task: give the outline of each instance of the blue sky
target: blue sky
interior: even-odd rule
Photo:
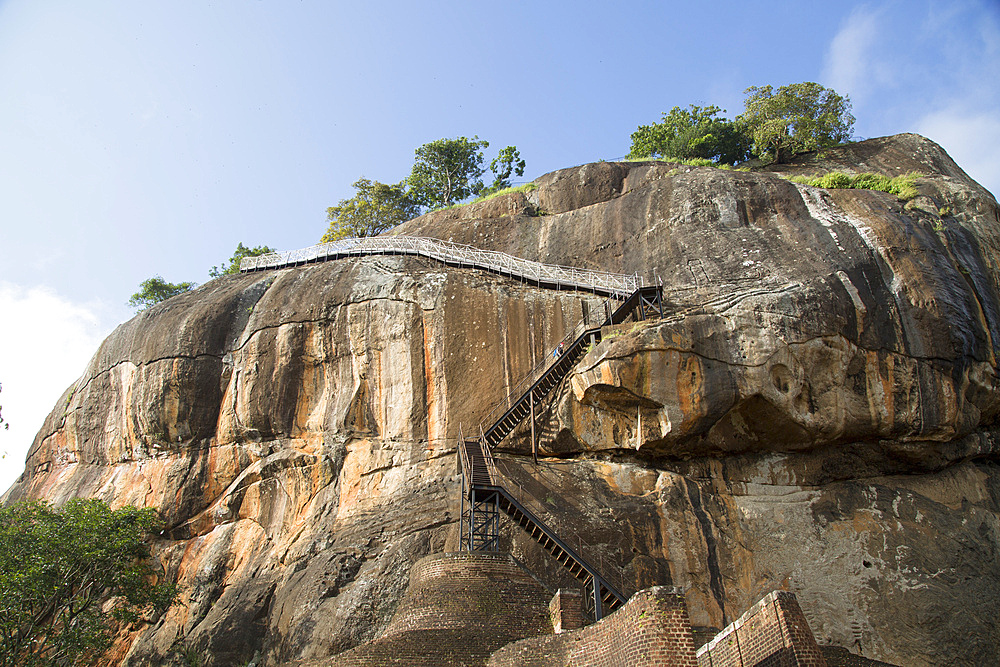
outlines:
[[[13,426],[0,434],[0,490],[21,472],[26,448],[59,395],[79,374],[103,337],[133,313],[125,304],[142,280],[157,273],[170,281],[206,281],[210,267],[225,260],[238,242],[288,249],[314,244],[325,230],[325,208],[353,194],[350,184],[361,176],[392,183],[408,175],[415,147],[438,138],[476,135],[491,142],[487,160],[504,145],[515,144],[527,163],[525,181],[561,167],[626,155],[631,132],[675,106],[716,104],[737,116],[747,86],[815,81],[852,97],[858,138],[917,131],[942,144],[963,168],[995,194],[1000,190],[1000,7],[996,0],[846,2],[476,2],[192,1],[0,0],[0,373],[2,414]]]

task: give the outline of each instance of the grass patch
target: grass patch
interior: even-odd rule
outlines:
[[[837,171],[833,171],[819,176],[810,177],[802,176],[795,176],[788,179],[792,182],[830,189],[858,189],[875,190],[890,193],[905,201],[912,199],[918,195],[915,180],[923,175],[917,172],[911,172],[892,178],[879,174],[865,172],[852,175]]]
[[[472,204],[490,200],[501,195],[517,192],[525,193],[537,190],[538,186],[533,181],[522,185],[505,188],[487,195],[479,197],[471,201]]]

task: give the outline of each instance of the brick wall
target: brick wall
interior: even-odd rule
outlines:
[[[697,651],[698,667],[828,667],[793,593],[785,591],[774,591],[753,606],[737,620]]]
[[[575,667],[633,667],[639,665],[654,667],[676,666],[681,667],[693,667],[697,665],[691,629],[683,594],[679,588],[655,587],[637,592],[625,606],[591,626],[553,636],[527,639],[508,645],[493,654],[488,667],[562,667],[569,664]]]
[[[584,626],[584,621],[582,592],[578,589],[559,589],[550,601],[549,608],[555,634],[560,634],[566,631],[578,629]]]
[[[507,555],[462,552],[432,555],[418,561],[411,570],[409,585],[387,628],[379,638],[333,657],[324,664],[338,667],[384,665],[435,666],[484,665],[493,651],[510,642],[526,637],[553,633],[548,607],[551,594]]]

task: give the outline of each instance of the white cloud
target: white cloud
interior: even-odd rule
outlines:
[[[826,55],[823,79],[826,85],[843,94],[848,94],[857,100],[864,98],[870,87],[875,83],[872,79],[872,52],[879,36],[878,21],[878,13],[865,8],[859,8],[853,11],[831,42]],[[878,78],[885,78],[881,72]]]
[[[855,135],[869,137],[914,131],[940,143],[967,173],[996,195],[1000,187],[1000,168],[995,156],[1000,153],[1000,23],[996,6],[980,0],[968,0],[943,5],[933,2],[917,2],[904,5],[897,0],[890,0],[877,4],[860,6],[848,16],[828,46],[822,83],[851,96],[857,121]]]
[[[989,190],[996,197],[1000,191],[1000,161],[996,158],[1000,147],[1000,115],[963,107],[953,106],[941,111],[929,113],[918,120],[915,131],[938,142],[949,154],[971,177]]]
[[[0,315],[4,324],[0,327],[0,372],[2,416],[10,424],[9,429],[0,430],[0,451],[6,454],[0,462],[0,493],[6,490],[23,470],[25,456],[36,433],[64,390],[78,378],[110,328],[102,324],[98,313],[100,305],[72,303],[46,287],[25,287],[0,281]]]

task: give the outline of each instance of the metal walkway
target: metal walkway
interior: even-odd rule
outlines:
[[[427,257],[458,268],[473,268],[517,279],[544,288],[578,290],[608,297],[626,298],[644,285],[642,277],[540,263],[507,254],[429,238],[402,236],[377,236],[379,237],[347,238],[302,249],[243,258],[239,271],[248,272],[283,268],[350,257],[374,255],[413,255]]]

